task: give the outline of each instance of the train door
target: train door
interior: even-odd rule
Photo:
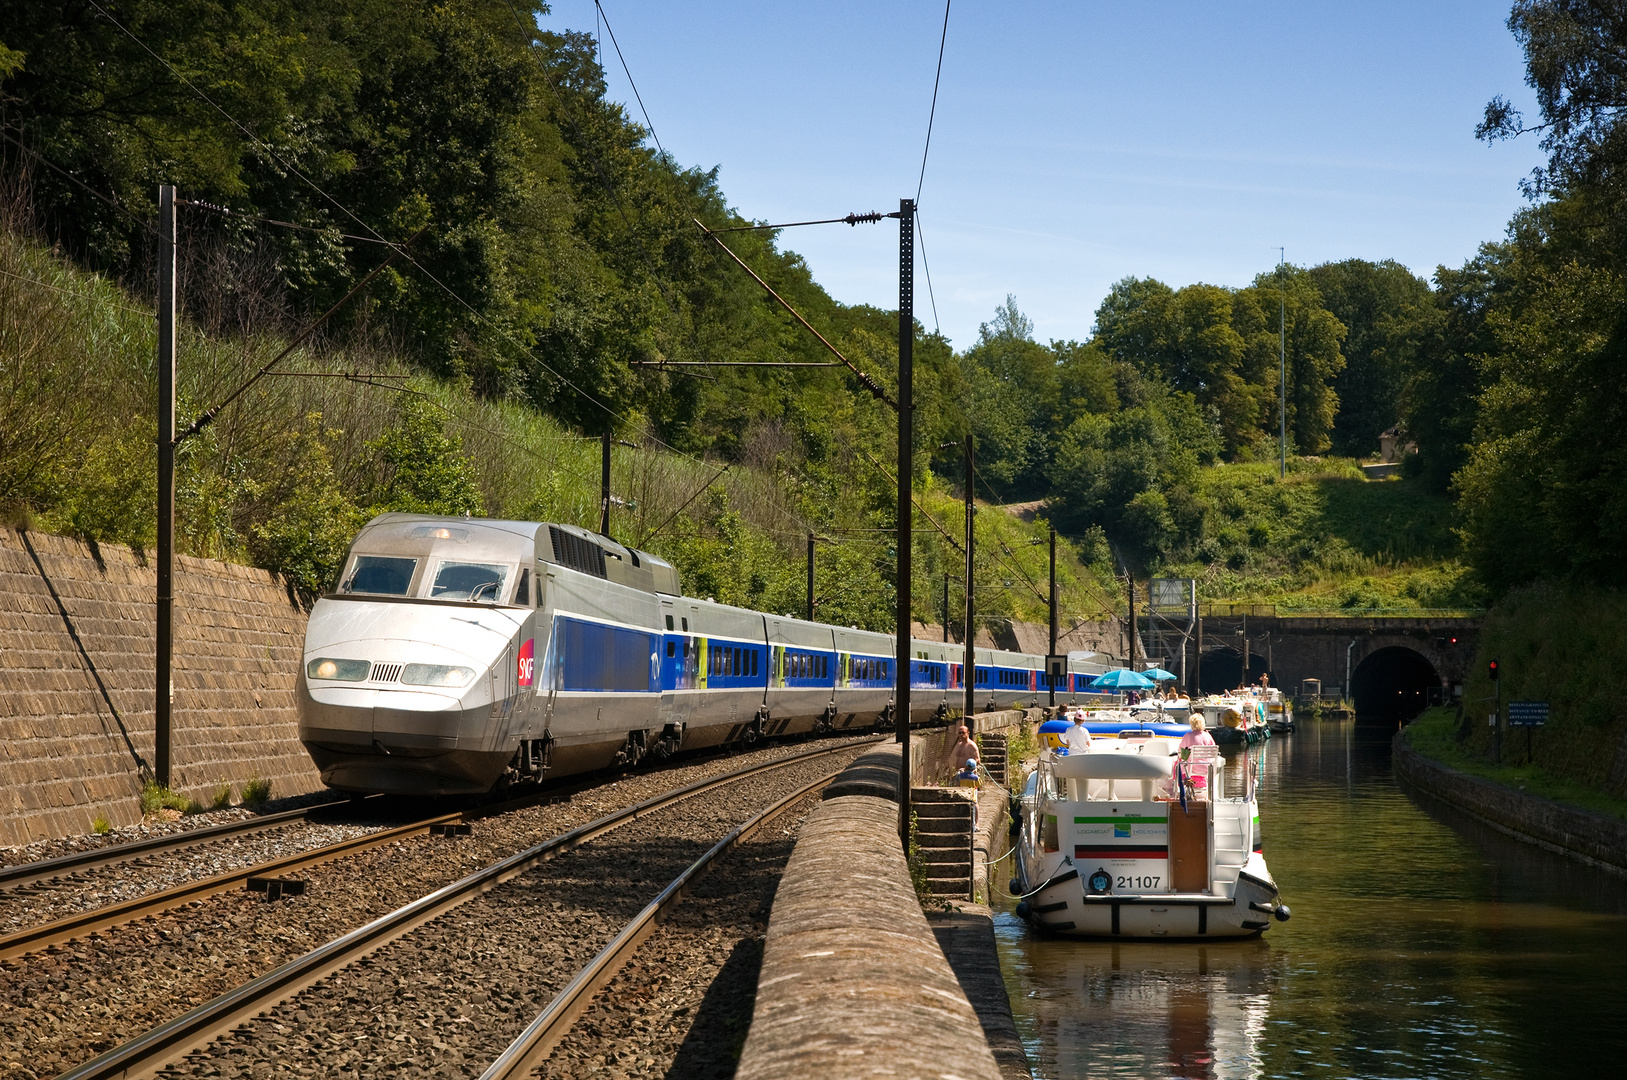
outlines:
[[[491,716],[495,718],[507,718],[512,714],[518,693],[518,678],[516,648],[514,641],[510,641],[499,661],[492,666],[489,673],[491,704]]]
[[[679,613],[671,601],[663,599],[660,605],[662,640],[659,722],[663,724],[683,724],[687,719],[690,704],[689,695],[676,692],[692,685],[688,671],[691,647],[688,637],[683,631]]]

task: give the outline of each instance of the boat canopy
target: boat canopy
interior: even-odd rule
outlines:
[[[1171,754],[1144,755],[1137,753],[1105,752],[1086,752],[1056,759],[1052,766],[1053,774],[1059,778],[1070,780],[1100,779],[1123,780],[1155,780],[1169,777]]]

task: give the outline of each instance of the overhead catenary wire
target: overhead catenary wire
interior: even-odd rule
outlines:
[[[646,122],[646,126],[660,153],[665,157],[665,153],[642,99],[620,47],[600,0],[594,0],[597,13],[603,20],[606,31],[610,34],[613,46],[617,54]]]
[[[940,50],[935,77],[931,108],[929,112],[929,120],[915,202],[918,208],[924,186],[924,178],[935,116],[935,110],[941,76],[949,16],[952,0],[946,0],[944,17],[940,43]]]

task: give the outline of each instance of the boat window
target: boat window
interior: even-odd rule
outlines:
[[[455,600],[481,600],[495,603],[501,599],[508,572],[507,567],[496,564],[457,562],[443,562],[438,569],[429,594],[432,599]]]
[[[341,586],[341,591],[347,593],[357,592],[381,595],[405,596],[408,592],[418,559],[407,558],[358,555],[355,559],[350,575]]]

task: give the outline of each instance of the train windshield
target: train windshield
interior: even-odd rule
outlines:
[[[341,592],[405,596],[409,590],[418,560],[410,558],[358,555],[355,559],[350,575],[341,585]]]
[[[440,564],[429,593],[431,599],[485,601],[494,603],[501,602],[509,573],[509,567],[498,564],[447,561]]]

